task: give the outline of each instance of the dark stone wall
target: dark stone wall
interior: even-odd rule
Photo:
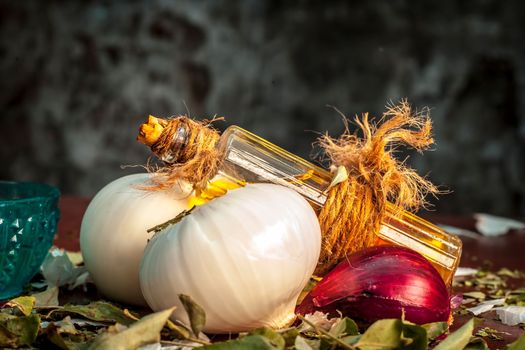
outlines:
[[[343,126],[339,115],[326,105],[333,105],[349,116],[366,111],[379,115],[388,101],[407,97],[415,107],[430,106],[437,144],[434,151],[414,156],[409,162],[436,182],[454,191],[434,203],[441,212],[462,213],[481,211],[510,215],[525,215],[525,94],[525,3],[517,0],[441,1],[291,1],[42,1],[0,1],[0,101],[2,130],[0,179],[46,181],[60,187],[67,194],[92,195],[110,180],[139,169],[120,169],[121,164],[144,164],[149,152],[135,141],[137,127],[149,113],[162,116],[190,112],[193,117],[226,116],[228,124],[237,124],[303,156],[309,156],[316,134],[310,130],[341,133]]]

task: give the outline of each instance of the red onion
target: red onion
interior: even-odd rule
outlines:
[[[367,322],[373,322],[379,319],[392,318],[401,318],[404,309],[405,319],[418,324],[440,321],[448,321],[450,313],[450,302],[447,288],[443,280],[435,268],[421,255],[409,249],[395,246],[376,246],[353,254],[334,268],[307,296],[295,311],[299,314],[305,314],[312,313],[316,310],[327,312],[340,311],[346,316]]]

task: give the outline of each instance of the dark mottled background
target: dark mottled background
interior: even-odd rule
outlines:
[[[1,117],[0,179],[45,181],[59,186],[64,194],[92,195],[109,181],[137,169],[120,169],[121,164],[144,164],[148,154],[145,148],[134,141],[138,126],[148,113],[164,116],[186,112],[185,102],[193,117],[219,115],[303,156],[308,156],[316,135],[312,130],[340,133],[343,127],[339,115],[325,105],[334,105],[349,116],[366,110],[379,115],[387,101],[407,97],[415,107],[431,107],[437,145],[434,151],[412,158],[411,164],[454,191],[436,202],[437,209],[446,213],[486,212],[525,216],[525,3],[518,0],[442,1],[374,1],[355,3],[348,1],[128,1],[34,1],[0,1],[0,99]]]

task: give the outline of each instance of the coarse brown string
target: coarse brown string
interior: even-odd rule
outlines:
[[[392,202],[394,210],[415,210],[426,204],[425,197],[428,193],[437,194],[440,190],[429,181],[393,157],[393,153],[399,145],[406,144],[421,152],[433,143],[431,135],[431,121],[425,113],[413,113],[407,101],[403,100],[398,106],[389,106],[377,126],[371,123],[366,113],[360,118],[356,117],[355,122],[362,134],[361,138],[357,133],[350,133],[346,120],[346,129],[342,136],[337,139],[324,135],[319,139],[319,143],[326,153],[333,166],[344,166],[348,173],[348,179],[330,188],[325,204],[318,215],[323,235],[323,245],[316,273],[321,275],[328,271],[348,254],[372,245],[376,242],[381,223],[383,220],[388,202]]]
[[[215,148],[221,135],[210,124],[223,118],[216,118],[199,122],[184,116],[180,116],[164,120],[159,119],[164,129],[157,141],[150,146],[153,153],[168,165],[159,168],[151,169],[153,174],[152,185],[146,188],[150,190],[161,190],[172,187],[183,180],[191,184],[198,191],[205,189],[209,181],[218,172],[222,158],[220,151]]]

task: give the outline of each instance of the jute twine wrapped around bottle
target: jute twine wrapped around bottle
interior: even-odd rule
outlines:
[[[372,245],[376,242],[379,229],[384,217],[388,201],[397,209],[416,210],[425,204],[425,196],[430,193],[435,194],[439,191],[433,184],[393,156],[398,146],[407,145],[419,151],[426,149],[434,142],[431,136],[431,121],[425,113],[413,113],[409,104],[404,99],[399,105],[389,106],[377,125],[370,123],[367,112],[354,120],[361,134],[350,132],[346,121],[346,131],[337,139],[324,135],[319,138],[319,142],[334,169],[345,167],[347,176],[328,190],[327,199],[319,214],[323,244],[316,274],[321,275],[327,272],[348,254]],[[181,179],[190,182],[197,192],[203,190],[220,169],[223,156],[216,146],[221,135],[212,127],[210,121],[199,122],[183,116],[165,120],[150,117],[148,123],[141,126],[138,139],[150,147],[154,154],[164,161],[165,165],[157,169],[148,190],[159,190],[173,186]]]

